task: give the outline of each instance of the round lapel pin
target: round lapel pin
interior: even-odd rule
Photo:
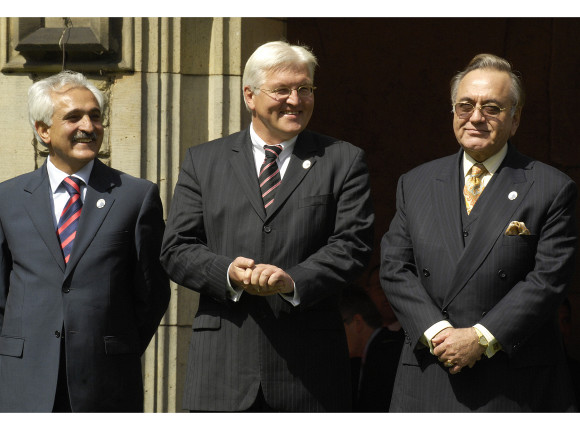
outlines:
[[[516,191],[512,191],[508,194],[508,198],[511,200],[515,200],[517,198],[518,194]]]
[[[106,203],[104,199],[99,199],[96,204],[97,208],[101,209],[102,208],[104,207]]]
[[[308,169],[311,165],[311,164],[310,160],[305,160],[302,165],[302,166],[304,169]]]

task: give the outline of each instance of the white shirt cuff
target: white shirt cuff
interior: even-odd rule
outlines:
[[[474,327],[481,332],[481,333],[486,339],[488,343],[488,346],[484,354],[489,358],[490,358],[497,352],[503,348],[501,346],[497,340],[484,326],[480,324],[476,324]]]
[[[432,342],[432,338],[436,336],[439,332],[446,328],[452,328],[453,326],[447,320],[443,320],[436,323],[427,329],[424,333],[420,341],[430,348],[430,353],[434,355],[433,349],[434,349]]]

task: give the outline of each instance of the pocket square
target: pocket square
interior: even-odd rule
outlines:
[[[520,235],[530,235],[530,231],[525,226],[524,222],[515,221],[511,221],[509,225],[505,232],[505,235],[511,236]]]

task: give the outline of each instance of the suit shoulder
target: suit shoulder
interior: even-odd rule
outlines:
[[[157,184],[147,179],[137,177],[117,169],[104,165],[103,166],[104,170],[109,172],[108,173],[111,177],[112,182],[114,182],[118,185],[121,185],[123,189],[133,192],[140,190],[144,191],[148,190],[152,187],[157,187]]]
[[[533,175],[534,179],[540,181],[558,186],[561,186],[568,183],[575,183],[573,179],[571,178],[565,173],[555,167],[552,166],[537,160],[530,159],[528,166]]]
[[[309,130],[306,130],[301,133],[303,139],[309,139],[313,141],[318,145],[325,148],[333,148],[345,150],[346,149],[350,150],[354,152],[363,152],[363,150],[351,143],[338,138],[337,138]]]
[[[420,177],[424,179],[433,176],[438,176],[443,172],[447,172],[451,168],[458,164],[457,154],[453,154],[447,156],[432,160],[419,165],[406,172],[403,176],[412,177]]]
[[[247,129],[232,134],[224,137],[219,138],[197,145],[193,146],[188,149],[188,153],[192,154],[195,153],[196,155],[217,152],[230,149],[236,145],[240,145],[246,138],[249,139],[249,133]]]
[[[0,193],[8,192],[8,191],[16,188],[20,189],[23,185],[29,182],[32,178],[40,173],[39,169],[43,168],[40,167],[32,172],[28,172],[6,180],[0,183]]]

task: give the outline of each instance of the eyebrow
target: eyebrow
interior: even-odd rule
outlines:
[[[504,104],[495,99],[485,99],[487,100],[483,100],[481,104],[484,105],[490,104],[491,103],[501,106]],[[469,102],[474,105],[476,104],[475,100],[469,97],[464,97],[458,100],[460,102],[464,101]]]
[[[81,109],[71,109],[73,110],[67,112],[63,115],[63,119],[65,119],[71,116],[84,113],[85,111]],[[95,107],[87,112],[88,114],[92,114],[97,113],[101,116],[101,111],[100,109]]]

